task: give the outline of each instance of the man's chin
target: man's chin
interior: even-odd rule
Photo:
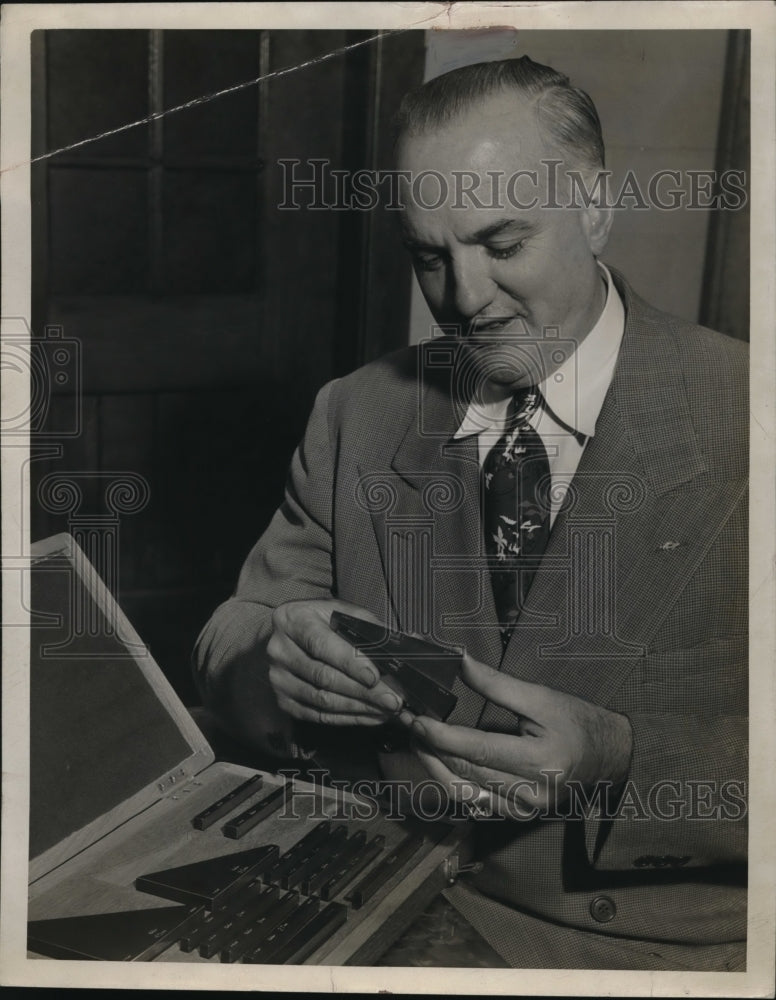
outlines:
[[[534,384],[535,380],[531,377],[530,373],[524,371],[518,372],[507,369],[496,369],[489,372],[487,376],[487,381],[495,387],[506,389],[513,391]]]
[[[476,381],[484,386],[489,385],[497,389],[513,392],[519,389],[540,382],[544,376],[542,368],[541,358],[536,351],[520,351],[517,357],[502,350],[494,350],[486,347],[468,344],[468,356],[472,374],[476,373]]]

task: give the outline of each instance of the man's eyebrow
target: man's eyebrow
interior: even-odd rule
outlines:
[[[500,220],[480,229],[470,236],[461,239],[462,243],[469,245],[486,241],[494,236],[504,233],[508,234],[515,231],[525,233],[533,231],[535,227],[533,223],[519,219],[508,218]],[[402,241],[407,248],[414,250],[434,250],[439,249],[434,245],[403,232]]]
[[[500,220],[485,227],[477,231],[473,235],[462,240],[461,242],[468,244],[486,241],[494,236],[512,231],[518,230],[522,232],[527,232],[534,229],[533,223],[519,219],[509,218]]]
[[[402,232],[402,241],[405,246],[410,249],[438,249],[432,245]]]

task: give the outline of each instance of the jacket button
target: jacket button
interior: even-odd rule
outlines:
[[[382,742],[380,749],[382,753],[390,754],[395,752],[395,746],[390,740],[386,740]]]
[[[590,905],[590,913],[595,920],[602,923],[611,921],[616,914],[616,907],[614,901],[608,896],[603,895],[594,898]]]

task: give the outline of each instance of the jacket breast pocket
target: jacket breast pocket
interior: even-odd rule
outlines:
[[[691,648],[647,653],[638,672],[641,697],[655,710],[698,712],[704,714],[717,711],[721,714],[746,714],[748,707],[748,635],[737,635],[723,638],[717,638]]]

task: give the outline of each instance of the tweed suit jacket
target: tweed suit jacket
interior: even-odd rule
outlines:
[[[454,901],[514,965],[526,964],[519,914],[601,940],[725,947],[746,938],[747,630],[747,350],[743,343],[671,317],[648,306],[613,272],[626,309],[626,328],[614,378],[514,633],[502,657],[481,533],[478,455],[474,439],[452,440],[468,401],[455,382],[452,342],[438,340],[424,353],[412,348],[388,356],[322,389],[290,471],[285,502],[245,562],[235,595],[217,610],[200,637],[195,659],[202,697],[229,723],[239,712],[266,711],[272,691],[258,682],[253,697],[234,698],[234,677],[256,669],[254,651],[269,633],[271,610],[284,601],[335,596],[367,608],[396,627],[431,632],[438,641],[466,647],[474,657],[513,676],[562,690],[629,716],[635,738],[629,779],[610,816],[471,822],[483,870]],[[452,723],[514,733],[516,718],[460,684]],[[412,772],[413,760],[404,753],[385,753],[380,757],[383,774],[400,778]],[[557,959],[568,967],[586,967],[581,944]],[[604,893],[609,904],[604,921],[594,903]]]

